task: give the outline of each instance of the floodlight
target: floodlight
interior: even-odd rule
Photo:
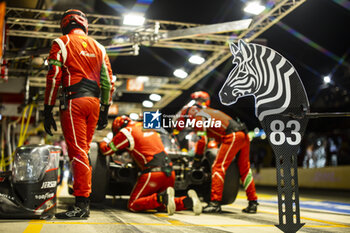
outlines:
[[[175,75],[173,76],[175,76],[182,79],[186,78],[188,76],[187,72],[186,72],[182,69],[176,69],[173,74]]]
[[[258,135],[260,131],[260,130],[257,126],[254,130],[255,135]]]
[[[143,15],[131,13],[129,14],[125,14],[123,17],[123,23],[124,25],[135,26],[139,26],[143,25],[145,21],[145,17]]]
[[[265,10],[265,6],[263,6],[258,2],[251,2],[249,3],[248,3],[244,9],[245,12],[252,14],[257,15],[264,11]]]
[[[153,106],[153,102],[149,101],[150,100],[146,100],[142,102],[143,107],[148,108],[152,108]]]
[[[130,119],[134,120],[138,120],[139,119],[139,115],[136,113],[130,113],[129,115]]]
[[[323,80],[325,84],[327,84],[331,82],[331,78],[328,74],[328,76],[324,76]]]
[[[198,65],[202,64],[205,60],[204,58],[198,55],[192,55],[189,59],[188,61],[193,64],[198,64]]]
[[[66,178],[68,178],[70,173],[68,168],[66,171],[65,169],[63,176],[64,178],[62,179],[67,180]]]
[[[144,83],[145,83],[149,81],[149,77],[147,76],[139,76],[135,79],[137,79],[137,81]]]
[[[158,94],[152,94],[149,96],[150,100],[155,101],[160,101],[162,97]]]
[[[112,82],[115,82],[117,80],[117,76],[116,75],[112,75]]]

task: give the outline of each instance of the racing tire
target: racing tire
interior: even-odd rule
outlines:
[[[237,155],[235,159],[230,165],[226,172],[224,186],[222,200],[220,203],[223,205],[228,204],[230,204],[234,202],[237,196],[239,190],[240,184],[240,176],[237,161],[238,160]]]
[[[95,203],[99,202],[103,202],[105,199],[105,194],[106,196],[109,180],[109,168],[108,163],[109,157],[101,154],[100,155],[98,143],[94,142],[91,143],[91,144],[89,157],[90,155],[90,161],[92,168],[92,181],[91,188],[92,186],[92,191],[90,195],[90,201]]]

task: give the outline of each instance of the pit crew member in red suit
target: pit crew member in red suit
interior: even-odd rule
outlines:
[[[226,171],[238,152],[240,151],[240,155],[238,158],[238,164],[241,180],[245,189],[249,203],[247,207],[241,211],[248,213],[256,213],[258,204],[254,181],[250,167],[249,153],[250,147],[250,141],[246,132],[247,130],[243,123],[235,121],[231,117],[220,111],[209,107],[210,101],[210,97],[207,92],[199,91],[191,94],[191,98],[196,101],[194,105],[185,107],[182,109],[180,117],[178,121],[184,121],[188,118],[195,121],[194,128],[200,137],[195,146],[195,154],[193,167],[197,168],[201,166],[201,160],[209,138],[213,138],[219,143],[221,143],[217,156],[212,166],[211,200],[207,206],[203,208],[203,212],[221,212],[220,202],[222,199],[222,195],[224,184],[224,180]],[[206,128],[203,124],[196,124],[199,122],[209,121],[218,123],[208,124]]]
[[[137,212],[152,209],[162,209],[166,208],[169,215],[173,215],[176,209],[178,211],[192,208],[195,214],[198,215],[202,212],[202,207],[195,190],[188,190],[188,196],[174,198],[174,193],[175,173],[172,169],[172,163],[164,150],[164,147],[160,137],[155,130],[143,130],[142,123],[132,121],[128,116],[119,116],[113,121],[112,129],[114,136],[110,143],[104,142],[100,142],[100,151],[105,155],[111,155],[117,151],[124,149],[128,150],[130,154],[141,171],[141,175],[139,176],[131,194],[128,204],[129,211]]]
[[[44,123],[45,131],[52,136],[51,127],[56,130],[56,124],[52,112],[58,92],[59,87],[62,86],[60,102],[60,117],[63,134],[67,144],[69,157],[72,165],[74,177],[74,182],[73,187],[75,199],[75,205],[66,212],[56,214],[56,218],[85,218],[89,216],[89,196],[91,192],[91,168],[88,157],[88,153],[94,132],[97,124],[99,131],[107,126],[107,116],[113,90],[112,72],[109,60],[104,47],[96,41],[87,35],[88,31],[88,22],[84,13],[78,10],[72,9],[66,11],[62,16],[60,25],[63,35],[53,41],[48,59],[49,65],[45,94]]]

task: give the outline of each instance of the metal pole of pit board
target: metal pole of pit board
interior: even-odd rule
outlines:
[[[272,149],[273,149],[275,155],[278,203],[279,217],[279,224],[275,226],[285,233],[295,233],[305,224],[300,222],[299,191],[298,187],[297,158],[297,154],[302,137],[307,125],[308,120],[306,117],[300,118],[294,118],[280,114],[265,117],[261,122],[262,126],[265,131]]]

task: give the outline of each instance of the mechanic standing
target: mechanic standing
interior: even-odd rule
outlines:
[[[114,136],[110,144],[104,141],[99,144],[100,150],[104,155],[111,155],[117,151],[124,149],[128,150],[130,154],[141,171],[139,176],[130,196],[127,208],[131,211],[136,212],[153,209],[166,209],[169,215],[174,214],[175,210],[181,210],[192,209],[197,216],[202,212],[202,205],[195,191],[190,189],[187,196],[174,198],[175,192],[173,188],[175,181],[175,172],[172,168],[172,163],[164,150],[164,147],[160,137],[155,130],[143,130],[142,123],[133,121],[128,116],[119,116],[113,121],[112,129]]]
[[[63,86],[60,99],[60,117],[62,130],[68,147],[68,155],[73,169],[74,181],[73,187],[75,199],[75,205],[66,212],[56,214],[56,218],[68,219],[85,218],[89,217],[89,196],[91,192],[91,168],[88,157],[88,153],[96,125],[98,130],[105,128],[108,123],[107,116],[113,90],[112,72],[109,60],[104,47],[92,38],[88,36],[88,20],[84,13],[79,10],[70,9],[63,14],[60,25],[63,35],[53,41],[48,60],[49,64],[45,94],[44,123],[45,131],[52,136],[51,128],[57,129],[55,121],[52,114],[52,110],[55,104],[59,86]]]
[[[211,213],[216,212],[221,212],[220,200],[222,200],[222,196],[224,185],[225,173],[238,152],[240,152],[238,159],[238,165],[241,179],[249,202],[248,207],[242,210],[244,213],[256,213],[258,204],[254,181],[250,167],[249,153],[250,147],[250,142],[245,124],[234,120],[231,117],[220,111],[209,107],[210,103],[210,97],[208,93],[203,91],[199,91],[191,94],[191,98],[196,101],[194,105],[185,107],[181,110],[181,114],[178,120],[195,119],[195,122],[200,121],[213,120],[222,122],[220,127],[215,127],[217,124],[209,124],[209,127],[195,127],[197,134],[200,138],[197,142],[195,148],[195,154],[193,167],[198,169],[201,165],[201,160],[209,138],[214,138],[217,142],[221,143],[218,153],[212,167],[211,200],[207,206],[203,208],[203,212]]]

